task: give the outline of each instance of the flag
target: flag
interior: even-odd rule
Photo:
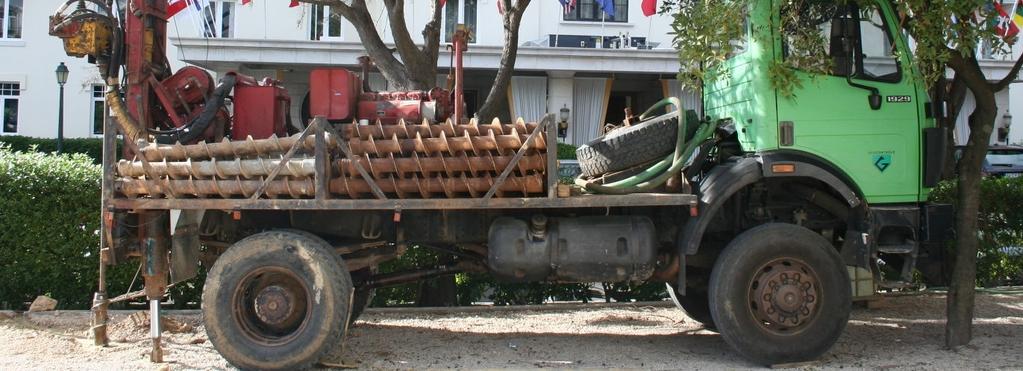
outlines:
[[[300,4],[298,0],[291,0],[289,7],[298,7]]]
[[[1012,18],[1010,18],[999,2],[997,0],[992,4],[998,18],[995,22],[994,27],[995,33],[1005,39],[1009,39],[1019,33],[1019,28]]]
[[[600,7],[604,12],[612,18],[614,18],[615,14],[614,4],[614,0],[594,0]]]
[[[167,7],[167,18],[170,18],[186,8],[188,5],[186,0],[169,0]]]
[[[576,6],[576,0],[558,0],[561,4],[564,10],[564,13],[567,14],[571,12]]]
[[[439,0],[439,7],[444,8],[446,4],[446,0]]]
[[[246,5],[250,3],[251,3],[252,0],[241,0],[241,5]]]
[[[642,5],[642,9],[644,16],[648,17],[653,15],[657,13],[657,0],[643,0]]]
[[[1023,29],[1023,6],[1019,6],[1023,4],[1023,0],[1019,0],[1014,6],[1014,10],[1013,14],[1012,21],[1018,29]]]

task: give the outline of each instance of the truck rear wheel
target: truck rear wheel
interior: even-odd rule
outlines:
[[[352,278],[340,259],[323,240],[306,233],[291,231],[271,231],[253,235],[234,244],[219,257],[208,274],[203,294],[202,308],[207,331],[211,344],[233,365],[242,369],[283,370],[308,368],[330,352],[340,347],[353,294]]]
[[[772,223],[759,226],[742,233],[729,244],[718,258],[711,276],[709,288],[710,310],[718,330],[726,342],[741,354],[757,362],[768,365],[813,360],[825,353],[839,338],[848,320],[851,306],[850,286],[844,263],[835,249],[821,236],[805,228],[796,225]]]

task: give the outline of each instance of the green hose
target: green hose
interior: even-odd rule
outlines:
[[[574,181],[577,185],[590,192],[608,194],[625,194],[645,192],[662,185],[675,174],[679,172],[688,161],[696,147],[705,140],[714,135],[714,126],[708,123],[701,126],[690,141],[686,142],[685,137],[689,123],[685,121],[684,111],[678,98],[670,97],[658,102],[640,116],[641,120],[654,110],[670,104],[676,107],[676,113],[678,117],[678,131],[675,152],[639,173],[622,180],[606,184],[599,184],[594,180],[587,180],[580,176]]]

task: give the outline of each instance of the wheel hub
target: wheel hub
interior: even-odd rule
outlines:
[[[252,341],[265,344],[279,344],[287,342],[304,327],[308,319],[311,306],[311,297],[308,287],[293,272],[277,267],[266,267],[252,271],[241,280],[234,293],[234,317],[243,331]]]
[[[815,273],[802,261],[795,259],[778,259],[763,266],[753,278],[750,284],[750,307],[759,324],[769,330],[781,333],[790,333],[801,329],[811,322],[816,317],[819,297],[819,285]]]
[[[293,314],[295,296],[283,287],[275,285],[271,285],[263,289],[257,294],[255,302],[255,311],[260,320],[271,325],[280,325]]]

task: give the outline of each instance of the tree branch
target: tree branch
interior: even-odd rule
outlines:
[[[422,33],[424,40],[423,53],[426,59],[435,63],[437,60],[439,55],[440,41],[441,19],[443,9],[440,5],[440,0],[432,0],[432,14],[431,19],[424,27]]]
[[[1017,60],[1006,76],[1001,80],[991,85],[991,87],[994,92],[998,92],[1004,89],[1015,80],[1018,76],[1020,70],[1023,65],[1023,54]]]
[[[480,122],[490,122],[497,114],[498,104],[506,99],[507,94],[517,57],[518,35],[523,13],[529,4],[531,0],[518,0],[513,4],[513,0],[496,0],[501,2],[505,12],[503,16],[504,30],[504,45],[496,78],[494,83],[478,113]],[[538,118],[524,118],[531,121]]]
[[[407,27],[406,20],[404,14],[404,0],[383,0],[388,15],[388,19],[393,39],[398,52],[406,65],[419,65],[423,63],[423,56],[420,50],[412,39]]]

